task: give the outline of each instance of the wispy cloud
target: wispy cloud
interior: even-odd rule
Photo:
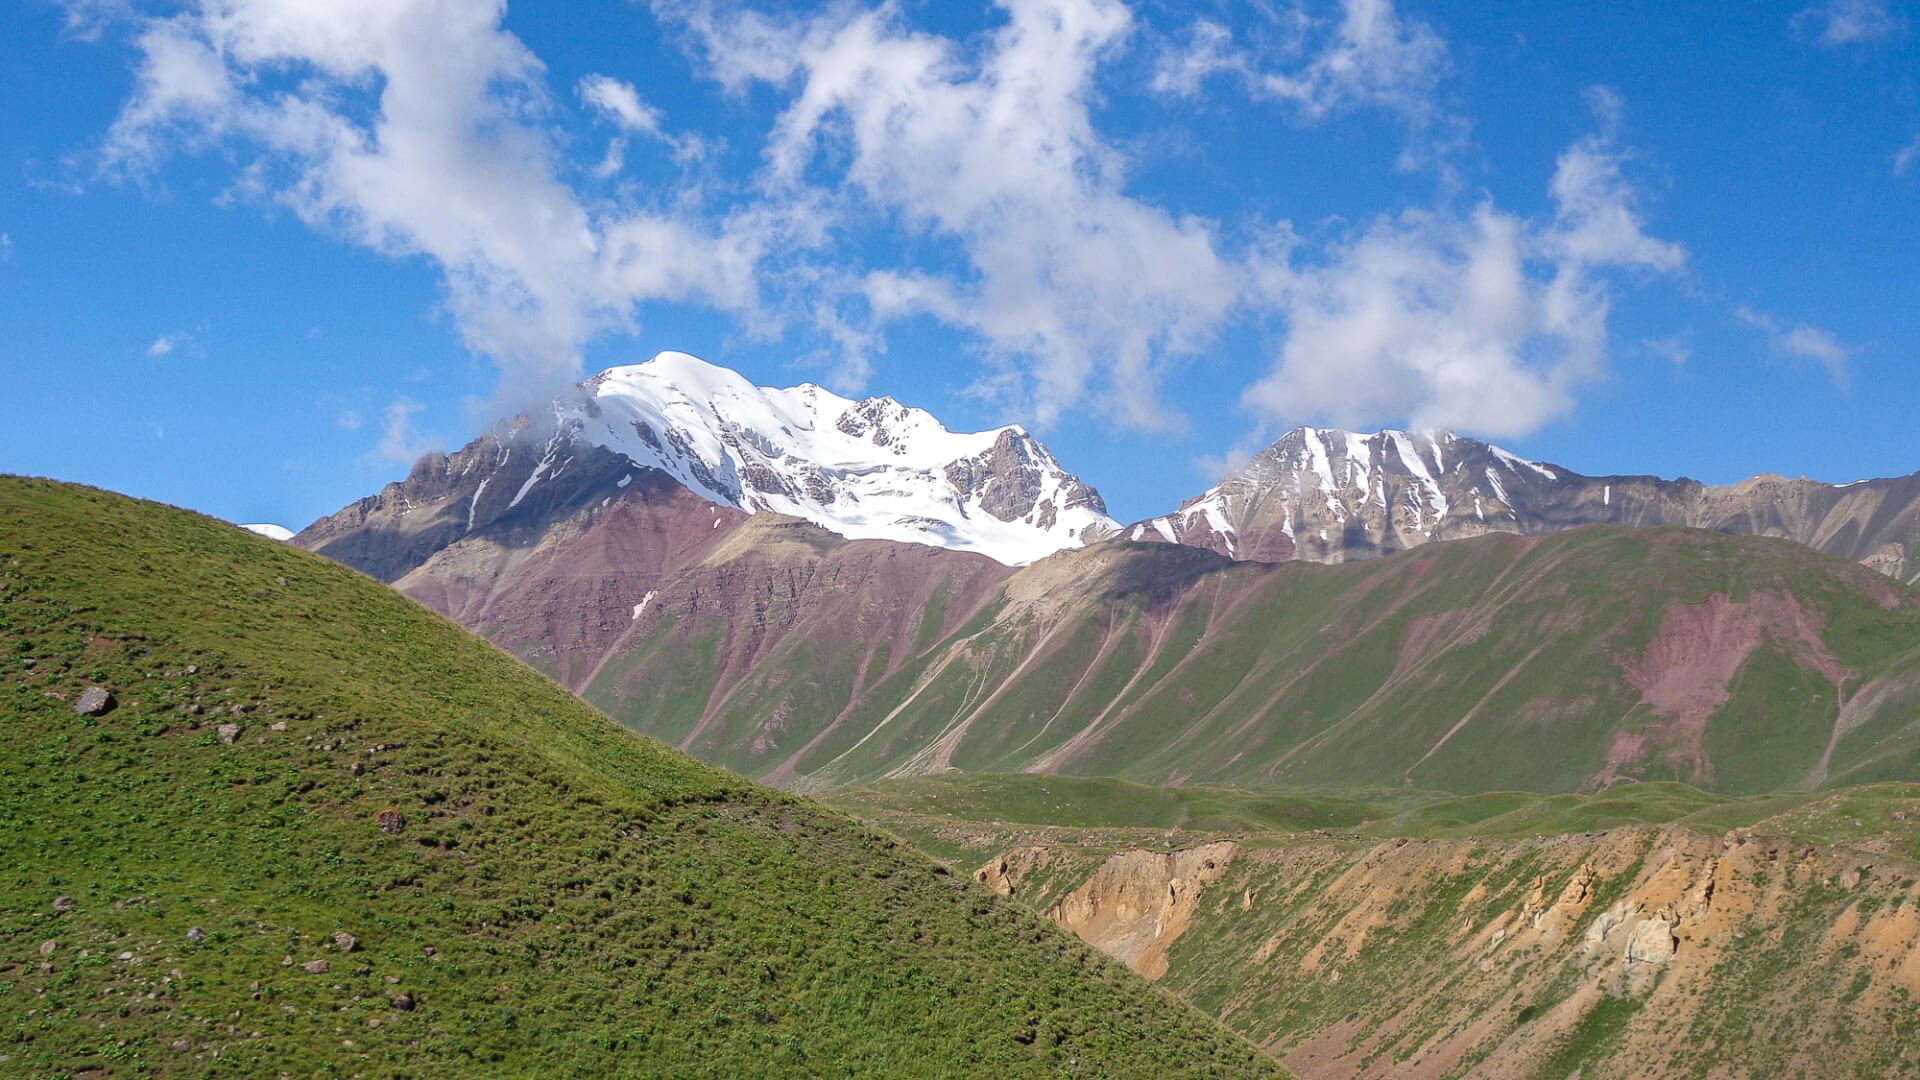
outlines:
[[[1693,345],[1686,335],[1677,334],[1642,342],[1642,347],[1648,354],[1668,362],[1677,368],[1683,367],[1692,361],[1694,354]]]
[[[590,74],[579,81],[577,91],[582,100],[615,123],[620,129],[628,133],[661,136],[663,117],[660,111],[642,100],[637,90],[630,84],[602,74]]]
[[[1831,332],[1809,324],[1788,322],[1772,314],[1743,306],[1735,310],[1736,318],[1766,335],[1770,348],[1783,355],[1813,363],[1826,371],[1838,387],[1848,383],[1850,363],[1857,350],[1845,344]]]
[[[1826,3],[1802,10],[1792,20],[1794,29],[1825,47],[1834,48],[1878,42],[1897,36],[1905,31],[1905,21],[1891,11],[1886,0],[1830,0]]]
[[[656,14],[682,37],[698,71],[732,92],[767,92],[780,106],[752,176],[731,184],[689,175],[651,188],[629,181],[643,155],[683,167],[707,145],[620,77],[595,73],[556,93],[539,58],[502,26],[503,4],[416,0],[189,0],[164,17],[126,16],[140,56],[134,87],[101,148],[103,175],[146,180],[185,154],[232,162],[234,200],[288,208],[310,226],[382,254],[431,262],[463,342],[500,366],[506,403],[519,403],[579,374],[584,345],[605,333],[633,332],[649,302],[704,304],[754,335],[798,329],[823,346],[840,388],[857,390],[901,323],[929,318],[963,333],[985,362],[959,378],[1041,425],[1089,407],[1136,429],[1179,427],[1162,385],[1237,320],[1268,320],[1286,335],[1272,369],[1246,396],[1263,414],[1409,416],[1512,435],[1566,411],[1578,387],[1605,373],[1610,298],[1624,278],[1678,274],[1686,252],[1647,233],[1612,127],[1618,101],[1596,92],[1601,132],[1568,148],[1556,164],[1550,215],[1523,219],[1492,202],[1386,214],[1311,250],[1285,225],[1231,224],[1171,209],[1129,185],[1139,164],[1128,144],[1099,130],[1102,74],[1150,35],[1124,0],[1001,0],[1006,19],[985,36],[940,36],[907,24],[909,5],[852,1],[770,16],[729,0],[653,0]],[[1432,154],[1465,128],[1441,102],[1453,58],[1437,31],[1385,0],[1261,3],[1271,17],[1232,31],[1202,19],[1159,62],[1154,86],[1177,98],[1222,77],[1309,125],[1355,110],[1381,110],[1407,124],[1411,155]],[[403,398],[385,411],[381,455],[410,460],[418,406]],[[589,114],[610,139],[604,154],[569,161],[566,130]]]
[[[1194,20],[1184,42],[1163,48],[1150,85],[1157,92],[1193,97],[1216,76],[1235,80],[1256,96],[1288,104],[1303,122],[1316,123],[1338,113],[1371,108],[1398,114],[1408,123],[1415,140],[1401,160],[1403,168],[1423,163],[1458,140],[1466,124],[1442,109],[1437,96],[1441,82],[1452,70],[1450,51],[1441,36],[1426,22],[1399,14],[1392,0],[1340,0],[1336,14],[1316,16],[1303,4],[1261,7],[1266,23],[1252,20],[1243,43],[1227,26],[1206,17]]]
[[[1916,134],[1915,138],[1897,152],[1893,158],[1893,171],[1895,176],[1905,176],[1920,157],[1920,134]]]
[[[144,354],[151,359],[160,359],[165,358],[183,349],[192,350],[197,346],[193,336],[184,331],[159,335],[146,349]]]
[[[428,452],[439,448],[439,441],[416,430],[413,418],[425,410],[425,406],[404,396],[389,403],[384,410],[381,435],[374,452],[379,460],[392,464],[410,464]]]
[[[0,232],[0,262],[8,262],[12,260],[14,246],[9,233]]]

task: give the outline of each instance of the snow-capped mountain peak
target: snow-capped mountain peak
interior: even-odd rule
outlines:
[[[1208,491],[1182,505],[1178,511],[1129,526],[1128,539],[1176,542],[1208,547],[1235,558],[1278,560],[1297,558],[1337,561],[1489,529],[1505,532],[1493,520],[1515,514],[1511,492],[1557,481],[1560,475],[1550,466],[1525,460],[1498,447],[1445,432],[1416,432],[1388,429],[1369,434],[1307,427],[1293,430]]]
[[[555,432],[540,451],[541,461],[519,487],[511,506],[564,468],[577,442],[604,448],[643,468],[658,469],[710,502],[749,511],[767,510],[805,519],[848,538],[898,540],[976,551],[1004,563],[1022,564],[1118,531],[1097,492],[1064,470],[1044,446],[1017,425],[976,433],[952,433],[929,413],[882,396],[855,401],[810,383],[784,389],[759,387],[737,373],[683,353],[665,352],[644,363],[607,369],[554,403]]]

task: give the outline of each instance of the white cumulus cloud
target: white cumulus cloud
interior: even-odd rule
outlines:
[[[1376,219],[1320,260],[1306,260],[1287,237],[1263,276],[1269,295],[1286,320],[1285,338],[1272,371],[1246,391],[1245,403],[1264,416],[1289,422],[1313,418],[1354,427],[1403,418],[1418,428],[1456,428],[1498,438],[1525,435],[1574,408],[1578,389],[1605,375],[1608,357],[1608,322],[1615,278],[1621,274],[1672,275],[1684,269],[1685,249],[1649,235],[1611,133],[1613,98],[1596,95],[1604,129],[1562,153],[1550,185],[1555,212],[1546,220],[1526,220],[1485,201],[1468,212],[1412,211]]]
[[[388,256],[431,262],[463,342],[499,364],[508,405],[579,376],[583,346],[603,334],[634,331],[649,302],[706,305],[755,336],[804,328],[842,389],[857,389],[900,325],[930,318],[966,340],[956,376],[1043,426],[1080,408],[1137,428],[1177,427],[1162,384],[1237,321],[1271,317],[1285,334],[1273,366],[1245,396],[1264,416],[1401,418],[1513,435],[1567,411],[1578,388],[1605,373],[1609,303],[1623,277],[1679,274],[1686,252],[1648,233],[1610,126],[1619,103],[1596,93],[1603,129],[1559,158],[1544,219],[1523,219],[1486,201],[1383,215],[1311,250],[1283,225],[1255,250],[1222,237],[1264,230],[1252,222],[1231,228],[1143,196],[1131,183],[1135,154],[1098,127],[1103,79],[1130,50],[1158,42],[1125,0],[998,0],[1003,17],[985,34],[947,37],[910,26],[907,5],[854,0],[772,16],[727,0],[654,0],[654,12],[688,43],[697,71],[742,99],[763,93],[779,104],[752,175],[720,177],[720,168],[652,190],[625,180],[629,158],[654,153],[686,165],[710,147],[616,73],[592,73],[555,93],[543,62],[503,26],[505,0],[184,0],[155,15],[120,15],[139,47],[135,86],[102,146],[107,175],[148,179],[185,154],[233,164],[227,197],[286,208],[312,227]],[[1187,48],[1161,56],[1155,86],[1188,95],[1219,74],[1310,124],[1351,109],[1396,114],[1429,150],[1456,124],[1437,101],[1452,60],[1440,35],[1387,0],[1274,0],[1264,21],[1191,24]],[[410,457],[417,404],[389,406],[379,452]],[[572,115],[591,115],[610,142],[585,154],[568,142]]]
[[[1148,427],[1172,423],[1157,391],[1172,359],[1207,344],[1232,308],[1240,289],[1236,266],[1219,250],[1211,222],[1168,212],[1126,193],[1127,158],[1095,130],[1091,115],[1096,67],[1120,47],[1134,27],[1131,12],[1120,0],[1003,0],[1008,21],[979,49],[903,26],[894,7],[839,9],[810,20],[782,23],[751,12],[718,12],[706,4],[657,4],[658,9],[696,32],[717,77],[736,86],[760,80],[795,89],[767,144],[765,184],[779,198],[831,203],[848,193],[860,203],[838,212],[878,211],[909,234],[957,244],[966,266],[948,274],[907,265],[848,268],[822,276],[822,285],[857,295],[858,304],[823,321],[858,331],[862,316],[876,325],[924,314],[979,335],[998,368],[989,382],[1018,396],[1042,425],[1090,394],[1124,423]],[[835,190],[809,190],[822,168],[832,174]]]
[[[514,391],[540,392],[558,380],[578,377],[583,343],[608,330],[633,328],[635,305],[653,299],[701,302],[726,311],[749,312],[759,306],[755,266],[772,237],[764,217],[696,219],[637,204],[589,204],[565,182],[547,122],[554,107],[540,60],[501,26],[501,0],[330,0],[194,0],[176,14],[140,23],[138,82],[106,140],[105,159],[110,171],[143,174],[178,153],[219,149],[244,162],[234,190],[289,207],[309,224],[388,255],[430,258],[444,274],[446,303],[469,347],[496,360]],[[596,85],[596,97],[627,119],[618,87]],[[655,114],[634,111],[638,124]]]

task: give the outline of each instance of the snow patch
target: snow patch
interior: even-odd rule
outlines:
[[[1507,494],[1495,470],[1490,466],[1485,472],[1485,477],[1491,487],[1494,497],[1503,503],[1509,503]]]
[[[1551,469],[1543,465],[1523,459],[1497,446],[1489,446],[1490,452],[1511,470],[1517,473],[1522,469],[1530,470],[1547,479],[1556,481],[1560,479],[1559,475]]]
[[[470,501],[466,524],[466,531],[471,532],[474,526],[477,504],[492,477],[481,479]]]
[[[270,523],[251,523],[238,526],[250,532],[278,541],[288,541],[295,535],[293,531],[281,525]]]

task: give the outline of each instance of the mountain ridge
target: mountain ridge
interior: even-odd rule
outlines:
[[[1274,562],[1295,559],[1334,563],[1374,558],[1427,543],[1495,533],[1542,535],[1584,525],[1683,526],[1737,534],[1781,537],[1862,563],[1909,583],[1920,581],[1920,473],[1835,484],[1764,474],[1724,486],[1644,475],[1587,476],[1560,465],[1527,460],[1489,443],[1446,432],[1414,433],[1389,428],[1369,434],[1305,427],[1292,430],[1204,493],[1185,501],[1178,510],[1132,523],[1122,533],[1132,541],[1186,543],[1239,559]]]
[[[682,353],[664,352],[641,364],[608,368],[553,400],[546,414],[526,415],[483,434],[452,455],[423,456],[405,480],[301,530],[298,543],[325,552],[336,534],[380,517],[397,518],[430,509],[431,524],[387,522],[384,529],[413,536],[403,552],[372,560],[374,574],[390,581],[448,543],[492,523],[527,520],[522,504],[573,511],[600,499],[603,507],[643,473],[659,474],[714,506],[742,512],[773,512],[804,519],[850,539],[886,539],[982,553],[1005,564],[1022,564],[1117,531],[1098,492],[1064,470],[1045,446],[1016,424],[976,433],[952,433],[930,414],[882,396],[853,401],[810,383],[782,390],[756,386],[736,373]]]

